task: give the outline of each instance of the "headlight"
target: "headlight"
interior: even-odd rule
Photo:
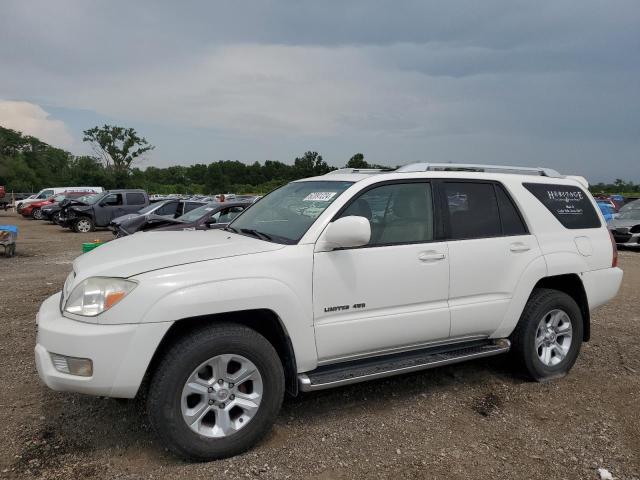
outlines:
[[[640,233],[640,225],[636,225],[629,229],[630,233]]]
[[[120,301],[136,287],[136,282],[120,278],[100,277],[92,277],[85,280],[75,287],[67,300],[65,304],[64,311],[74,314],[85,316],[96,316],[109,309]]]

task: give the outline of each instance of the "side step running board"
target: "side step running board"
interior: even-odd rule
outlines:
[[[508,352],[511,344],[508,339],[501,339],[494,341],[479,341],[407,352],[397,354],[381,356],[355,361],[334,364],[320,367],[315,370],[298,375],[299,389],[305,392],[326,389],[411,372],[428,369]]]

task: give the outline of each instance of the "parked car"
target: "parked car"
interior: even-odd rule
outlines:
[[[86,199],[82,204],[71,203],[61,207],[58,223],[62,226],[70,228],[79,233],[84,233],[92,231],[97,227],[107,227],[112,219],[128,213],[136,212],[150,203],[146,191],[135,189],[131,190],[111,190]]]
[[[84,192],[91,192],[98,193],[103,192],[103,187],[49,187],[42,190],[33,196],[27,199],[17,200],[15,204],[16,209],[20,214],[20,210],[25,206],[31,203],[44,200],[58,193],[79,191]]]
[[[23,205],[19,213],[25,217],[30,217],[38,220],[45,219],[43,212],[43,208],[53,204],[57,204],[68,198],[78,198],[86,195],[95,194],[94,192],[79,191],[75,192],[65,192],[54,195],[45,200],[43,200]]]
[[[614,298],[624,275],[617,265],[617,250],[583,178],[564,177],[551,170],[516,167],[416,164],[388,173],[344,169],[322,176],[292,182],[266,195],[223,229],[131,235],[107,244],[77,258],[62,290],[43,302],[37,317],[36,365],[41,379],[51,389],[122,398],[145,397],[149,420],[158,437],[173,452],[188,459],[209,460],[237,454],[253,446],[269,429],[278,413],[286,390],[293,395],[509,352],[528,378],[546,382],[568,374],[577,359],[582,343],[590,339],[590,311]]]
[[[59,216],[62,208],[71,205],[86,205],[86,202],[91,198],[101,194],[95,193],[89,193],[78,197],[70,195],[61,201],[44,206],[41,208],[43,219],[50,221],[54,223],[59,223]]]
[[[636,248],[640,248],[640,200],[636,200],[623,206],[620,210],[615,219],[610,222],[609,227],[617,244],[621,246]]]
[[[206,204],[206,202],[198,201],[190,201],[174,199],[170,199],[149,204],[148,206],[135,213],[125,215],[115,218],[110,222],[109,227],[115,234],[120,230],[119,228],[121,224],[132,225],[145,223],[144,217],[154,216],[164,218],[176,218],[185,214]],[[123,231],[129,230],[126,226]]]
[[[223,228],[245,209],[250,206],[252,202],[209,202],[177,218],[162,216],[153,214],[135,217],[117,224],[112,223],[110,226],[117,237],[125,236],[140,231],[200,230],[204,230],[212,228]]]
[[[616,216],[616,212],[614,208],[610,202],[598,200],[597,204],[604,218],[607,223],[611,222]]]

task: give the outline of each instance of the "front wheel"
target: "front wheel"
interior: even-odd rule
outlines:
[[[93,231],[95,227],[93,222],[91,218],[86,217],[82,217],[75,220],[73,224],[73,230],[77,233],[87,233]]]
[[[150,422],[166,447],[181,457],[201,461],[223,458],[238,454],[252,447],[270,428],[280,408],[284,394],[284,376],[282,364],[273,346],[261,335],[245,326],[225,323],[211,325],[198,329],[177,341],[167,352],[158,365],[150,380],[147,405]]]
[[[32,217],[37,220],[42,220],[43,218],[43,214],[41,210],[42,209],[36,208],[38,209],[34,209],[32,213]]]
[[[536,289],[532,294],[526,305],[519,322],[511,338],[513,346],[513,351],[529,376],[536,381],[544,381],[564,376],[570,371],[577,359],[581,346],[583,335],[583,320],[580,308],[570,296],[560,291],[548,289]]]

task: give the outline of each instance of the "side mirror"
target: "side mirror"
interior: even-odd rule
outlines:
[[[339,219],[329,224],[320,238],[315,249],[317,252],[330,251],[341,248],[349,248],[362,246],[369,243],[371,235],[371,227],[368,219],[360,216],[347,216]]]

